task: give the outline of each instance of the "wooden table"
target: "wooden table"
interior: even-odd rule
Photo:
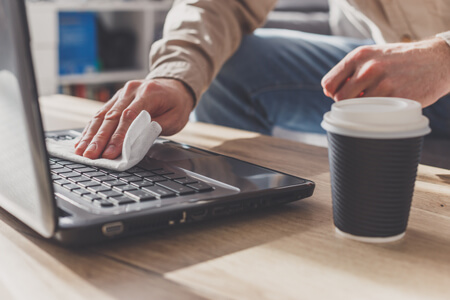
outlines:
[[[0,299],[420,299],[450,299],[450,170],[420,166],[407,234],[401,241],[389,244],[368,244],[344,239],[336,235],[333,228],[327,150],[294,142],[259,135],[254,133],[198,123],[189,125],[173,139],[256,163],[315,181],[317,185],[315,193],[311,198],[274,209],[191,225],[81,249],[67,249],[45,240],[2,210],[0,220]],[[47,129],[82,127],[99,107],[99,103],[59,96],[40,99]]]

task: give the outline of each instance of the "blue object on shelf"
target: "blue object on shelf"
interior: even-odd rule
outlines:
[[[59,72],[61,75],[70,74],[83,74],[98,71],[97,38],[96,13],[92,12],[59,12]]]

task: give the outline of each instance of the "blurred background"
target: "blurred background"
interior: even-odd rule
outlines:
[[[144,78],[148,72],[148,55],[152,43],[161,37],[165,17],[174,0],[58,0],[48,1],[28,0],[27,5],[31,35],[31,42],[40,96],[61,93],[105,102],[128,80]],[[280,0],[275,10],[271,13],[265,26],[275,28],[284,28],[325,34],[329,34],[328,17],[328,0]]]

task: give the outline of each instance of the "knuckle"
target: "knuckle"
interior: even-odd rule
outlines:
[[[127,122],[131,122],[132,121],[138,116],[138,114],[135,110],[131,108],[128,108],[124,110],[121,117],[123,121]]]
[[[89,144],[89,143],[92,139],[92,137],[90,137],[86,136],[85,138],[81,139],[79,144],[83,144],[84,143],[85,145]]]
[[[122,142],[125,138],[125,133],[123,132],[117,132],[113,134],[111,138],[111,143],[117,144],[121,144]]]
[[[109,134],[106,132],[102,130],[98,131],[95,137],[95,141],[97,142],[102,141],[109,139]]]
[[[100,120],[104,119],[106,112],[104,109],[100,109],[94,116],[93,119],[96,120]]]
[[[141,82],[138,80],[132,80],[130,81],[129,81],[125,84],[123,89],[123,93],[127,94],[133,91],[138,87],[140,86]]]
[[[113,110],[108,111],[105,116],[105,120],[116,121],[120,120],[121,112],[115,109],[111,109]]]
[[[376,60],[369,60],[363,67],[363,69],[361,73],[361,77],[365,79],[367,79],[373,77],[378,76],[383,73],[384,67],[382,63]]]
[[[354,59],[358,60],[362,60],[366,59],[372,55],[373,51],[373,50],[372,46],[361,46],[352,51],[352,55]]]
[[[157,81],[151,80],[146,82],[143,89],[143,93],[147,94],[152,92],[156,92],[160,90],[161,86]]]

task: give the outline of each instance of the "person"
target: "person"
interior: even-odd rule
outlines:
[[[435,134],[450,136],[450,83],[450,0],[395,0],[391,1],[373,0],[330,0],[330,24],[333,35],[327,36],[284,30],[256,29],[263,25],[268,14],[275,6],[277,0],[175,0],[165,22],[163,38],[153,44],[150,55],[151,63],[150,72],[146,79],[129,81],[102,107],[85,128],[75,150],[77,154],[94,159],[100,157],[113,159],[120,155],[124,136],[131,123],[142,110],[146,110],[162,127],[162,135],[173,135],[185,126],[193,109],[198,120],[270,134],[276,125],[291,130],[321,133],[320,120],[333,102],[355,97],[388,96],[409,98],[420,102]]]

